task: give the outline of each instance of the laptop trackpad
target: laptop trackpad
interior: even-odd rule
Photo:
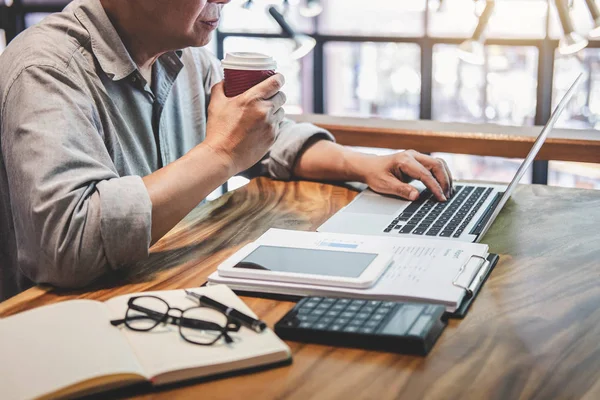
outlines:
[[[395,214],[408,205],[410,202],[391,197],[385,197],[372,192],[366,192],[361,196],[345,208],[344,212],[358,213],[377,214],[391,215]]]

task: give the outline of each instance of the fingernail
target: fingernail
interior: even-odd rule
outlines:
[[[411,192],[410,196],[409,194],[409,199],[413,201],[417,200],[417,199],[419,195],[419,193],[417,192]]]
[[[447,197],[443,194],[442,195],[442,201],[445,202],[447,201]]]

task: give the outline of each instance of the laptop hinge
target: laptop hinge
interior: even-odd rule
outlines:
[[[500,200],[504,194],[504,192],[500,192],[496,194],[496,195],[493,201],[490,203],[485,212],[480,218],[477,224],[473,228],[470,233],[478,236],[486,225],[494,210],[498,204]]]

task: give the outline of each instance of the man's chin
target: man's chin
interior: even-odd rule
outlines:
[[[203,36],[197,36],[189,38],[190,39],[185,42],[187,42],[187,46],[185,47],[201,47],[205,46],[210,42],[211,38],[212,37],[208,36],[201,35]]]

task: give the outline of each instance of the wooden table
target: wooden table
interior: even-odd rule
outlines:
[[[267,399],[307,399],[311,398],[372,399],[471,398],[476,399],[547,398],[600,398],[600,192],[527,185],[520,186],[484,240],[502,258],[464,320],[452,320],[430,354],[426,358],[289,342],[295,359],[292,365],[259,373],[143,393],[138,389],[121,394],[140,398]],[[305,230],[313,230],[357,194],[343,187],[307,182],[278,182],[260,177],[246,186],[194,211],[153,249],[151,259],[145,264],[146,270],[161,270],[153,276],[139,274],[131,278],[134,282],[122,286],[75,293],[60,293],[36,287],[0,304],[0,317],[42,305],[73,298],[107,299],[115,295],[146,290],[182,288],[201,285],[221,260],[271,227]],[[292,307],[293,303],[244,297],[248,305],[271,326]]]

